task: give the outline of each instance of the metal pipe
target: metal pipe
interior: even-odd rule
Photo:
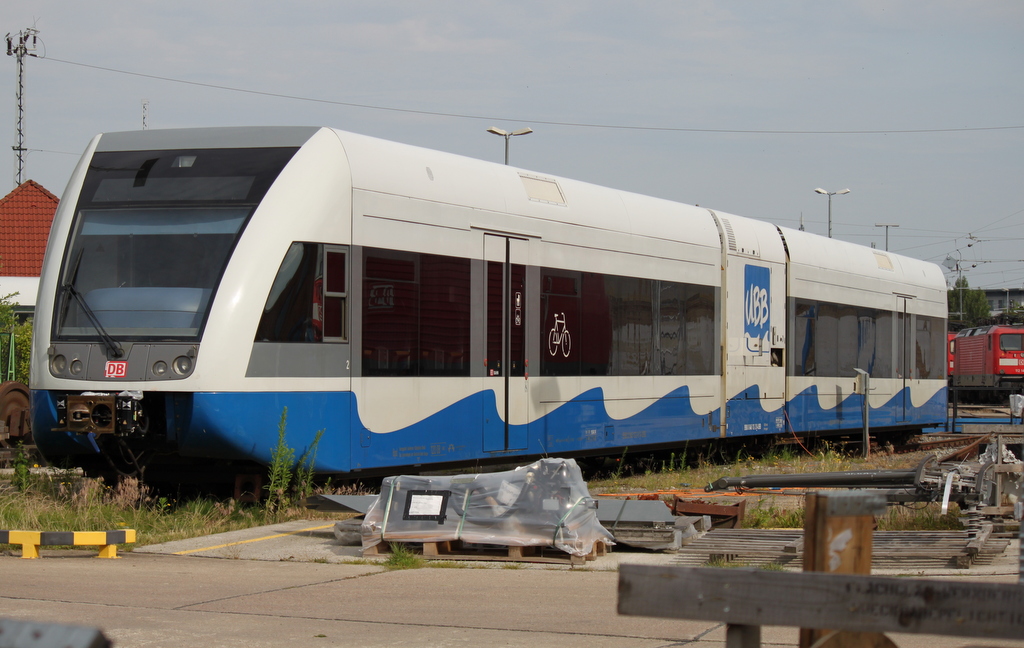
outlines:
[[[733,488],[814,487],[852,488],[861,487],[894,487],[915,485],[918,470],[881,470],[877,471],[853,471],[822,473],[812,473],[781,475],[759,475],[736,477],[725,477],[708,484],[704,490],[708,492]]]

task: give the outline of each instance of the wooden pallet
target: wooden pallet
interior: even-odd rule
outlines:
[[[1009,544],[1009,540],[987,537],[975,539],[969,537],[967,531],[876,531],[873,535],[872,564],[874,568],[897,567],[954,567],[964,569],[974,564],[983,564],[1003,553]],[[739,562],[754,566],[763,566],[771,563],[798,570],[802,568],[803,531],[799,529],[767,530],[722,528],[713,530],[683,547],[674,563],[690,566],[696,566],[710,562]]]
[[[576,556],[550,546],[517,546],[474,544],[468,545],[459,540],[449,541],[411,543],[406,544],[422,545],[422,558],[430,560],[526,562],[577,565],[582,565],[608,553],[608,547],[602,542],[596,542],[590,553],[585,556]],[[363,549],[363,557],[390,555],[390,543],[386,541]]]

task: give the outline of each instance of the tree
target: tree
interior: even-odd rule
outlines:
[[[13,334],[15,338],[15,380],[28,384],[29,378],[30,355],[32,332],[32,323],[30,319],[23,323],[18,324],[11,299],[18,295],[15,293],[0,296],[0,344],[0,369],[6,370],[9,350],[7,334]]]
[[[948,291],[947,297],[949,320],[960,322],[967,326],[974,326],[991,315],[989,304],[983,290],[970,288],[966,277],[960,276],[956,281],[953,288]]]

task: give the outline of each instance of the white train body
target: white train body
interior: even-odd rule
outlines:
[[[870,415],[873,429],[921,429],[945,421],[945,282],[938,266],[741,217],[325,128],[198,129],[104,134],[94,138],[70,181],[52,226],[36,309],[32,373],[34,436],[44,453],[85,465],[128,469],[169,458],[180,466],[205,460],[267,463],[287,407],[287,442],[301,453],[323,429],[315,454],[318,471],[348,473],[548,455],[597,455],[720,437],[859,430],[863,395],[853,393],[858,368],[871,374]]]

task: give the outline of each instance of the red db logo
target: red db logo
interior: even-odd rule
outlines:
[[[125,378],[127,374],[127,370],[128,362],[123,360],[121,361],[107,361],[105,367],[104,378]]]

